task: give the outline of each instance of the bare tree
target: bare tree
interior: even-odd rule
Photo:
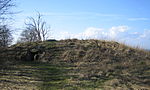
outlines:
[[[0,47],[3,47],[1,46],[5,47],[9,46],[11,44],[12,40],[12,30],[9,29],[7,25],[3,25],[5,20],[7,20],[9,16],[7,16],[12,14],[14,13],[10,11],[11,8],[15,6],[16,5],[12,2],[15,0],[0,0]]]
[[[0,29],[0,47],[6,47],[10,45],[13,39],[12,37],[11,30],[5,25],[2,26],[1,24]]]
[[[46,28],[45,24],[46,26],[46,22],[42,22],[41,29],[41,33],[43,41],[45,41],[47,38],[48,30],[50,29]]]
[[[18,43],[23,42],[33,42],[37,41],[37,38],[35,32],[32,30],[23,30],[23,33],[22,31],[21,36],[19,40],[18,39]]]
[[[11,13],[10,8],[14,7],[15,5],[13,2],[13,0],[0,0],[0,19],[7,19],[3,16],[10,14],[12,14],[12,11]]]
[[[24,24],[26,24],[26,29],[24,30],[23,31],[21,35],[21,37],[19,41],[20,42],[30,42],[39,41],[43,41],[47,39],[48,37],[48,33],[50,32],[50,28],[47,27],[46,22],[42,20],[42,15],[39,13],[38,12],[37,19],[36,19],[32,17],[27,18],[30,20],[28,20],[29,22]]]
[[[42,15],[39,13],[38,12],[37,19],[33,18],[34,17],[29,17],[29,21],[27,24],[26,22],[27,28],[29,27],[33,29],[37,36],[37,40],[39,41],[43,41],[47,39],[47,35],[50,30],[48,27],[47,29],[46,22],[42,20]],[[29,28],[28,30],[30,30]]]

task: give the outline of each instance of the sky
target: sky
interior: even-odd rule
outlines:
[[[18,38],[21,31],[25,26],[24,24],[27,19],[27,17],[36,17],[37,13],[38,12],[42,14],[44,19],[51,28],[51,33],[49,34],[49,38],[60,39],[76,38],[81,39],[98,39],[115,40],[132,46],[137,47],[148,49],[150,49],[150,8],[149,3],[150,5],[150,0],[15,0],[17,7],[13,10],[21,12],[17,14],[13,17],[15,18],[13,24],[17,31],[18,30],[15,35],[15,41]]]

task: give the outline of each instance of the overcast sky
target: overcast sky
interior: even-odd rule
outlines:
[[[106,39],[119,41],[130,45],[137,46],[148,49],[150,49],[150,0],[16,0],[16,2],[17,6],[15,10],[20,11],[22,12],[14,16],[15,20],[14,24],[13,24],[15,28],[19,28],[20,30],[24,27],[24,23],[26,19],[30,16],[35,17],[37,11],[41,13],[43,15],[43,19],[47,22],[47,24],[51,26],[52,31],[50,37],[50,38],[61,39],[73,38],[86,39],[94,38],[95,39]],[[20,32],[17,32],[15,38],[17,38]]]

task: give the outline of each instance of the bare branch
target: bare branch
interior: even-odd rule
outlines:
[[[0,0],[0,16],[8,14],[12,14],[13,13],[9,11],[10,8],[15,6],[16,5],[11,2],[14,0]]]
[[[23,31],[21,37],[22,35],[22,39],[25,39],[23,40],[31,42],[36,41],[43,41],[47,39],[47,37],[49,30],[46,26],[46,22],[42,20],[42,16],[39,12],[37,15],[37,19],[36,19],[32,17],[27,18],[29,19],[29,22],[24,24],[27,26],[25,30]]]
[[[5,25],[1,25],[3,26],[0,26],[0,47],[6,47],[11,44],[12,40],[12,37],[10,29]]]

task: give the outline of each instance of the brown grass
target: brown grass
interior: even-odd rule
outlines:
[[[41,51],[46,53],[43,57],[41,61],[45,61],[50,63],[53,64],[58,64],[65,63],[67,64],[66,68],[67,67],[72,69],[67,73],[70,75],[77,76],[74,78],[73,76],[70,82],[76,83],[87,86],[89,83],[89,87],[96,88],[113,89],[118,88],[118,90],[121,90],[121,88],[128,89],[135,89],[145,88],[145,90],[149,90],[146,88],[150,88],[150,77],[150,52],[140,48],[128,46],[122,43],[114,42],[116,41],[96,40],[93,39],[89,40],[85,40],[70,39],[66,40],[62,40],[55,42],[40,42],[28,43],[18,44],[11,47],[10,46],[10,50],[3,50],[8,52],[0,53],[5,57],[6,53],[10,53],[14,52],[13,56],[12,54],[8,56],[17,60],[23,55],[25,55],[26,50],[28,49],[32,50],[32,49]]]

